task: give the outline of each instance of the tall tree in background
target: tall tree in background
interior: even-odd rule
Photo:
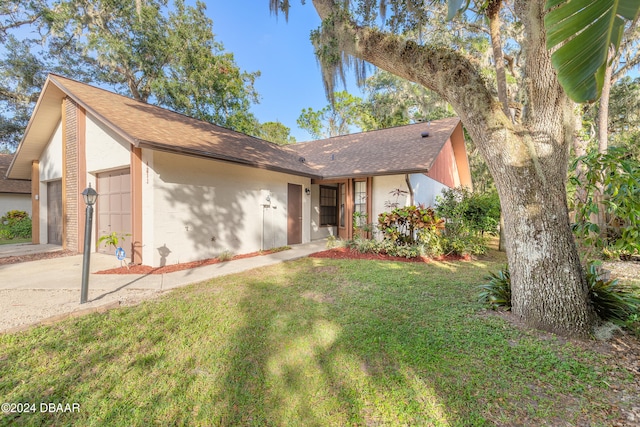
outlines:
[[[614,85],[632,69],[640,64],[640,26],[636,17],[636,20],[628,24],[625,28],[620,45],[620,55],[615,55],[611,54],[610,62],[606,68],[603,83],[601,96],[597,104],[598,114],[598,152],[605,153],[609,145],[609,112],[611,105],[611,92]]]
[[[608,124],[609,132],[612,136],[611,141],[613,145],[625,147],[627,151],[634,155],[640,162],[640,78],[631,79],[629,76],[621,79],[612,87],[611,94],[611,106],[609,110],[609,117]]]
[[[95,58],[97,80],[128,88],[127,92],[135,99],[151,102],[202,120],[251,134],[258,133],[258,122],[249,111],[250,104],[259,100],[253,84],[259,73],[241,72],[234,61],[233,55],[224,51],[222,44],[214,40],[212,22],[205,14],[205,4],[197,1],[195,6],[186,6],[183,0],[174,0],[172,9],[167,7],[165,2],[158,0],[148,0],[137,4],[128,0],[116,0],[108,2],[98,2],[86,0],[67,0],[62,4],[64,13],[60,19],[62,33],[74,34],[76,46],[82,50],[86,57]]]
[[[61,0],[55,3],[24,0],[0,7],[0,41],[3,45],[0,78],[0,144],[11,149],[15,148],[47,73],[54,72],[83,81],[108,87],[140,101],[153,103],[194,117],[249,134],[258,135],[260,124],[249,110],[252,103],[259,101],[253,84],[259,73],[242,72],[236,65],[232,54],[224,51],[222,44],[215,41],[211,21],[205,14],[205,5],[201,1],[190,7],[181,0],[175,0],[170,6],[165,0],[148,0],[138,3],[125,0],[101,1],[77,0]],[[18,41],[11,33],[18,30],[34,36]]]
[[[277,122],[265,122],[260,125],[260,132],[256,136],[267,141],[272,142],[279,145],[286,145],[296,143],[296,138],[290,135],[290,128],[281,123],[276,121]]]
[[[42,61],[30,52],[30,43],[24,40],[20,41],[10,35],[5,38],[5,54],[0,63],[0,149],[8,150],[17,146],[30,117],[32,107],[37,100],[39,92],[46,77]]]
[[[236,66],[233,54],[225,51],[222,44],[214,40],[212,22],[204,15],[205,3],[197,2],[196,7],[185,7],[184,2],[180,0],[175,2],[175,11],[170,13],[168,32],[168,52],[171,60],[162,77],[153,87],[159,104],[192,117],[214,123],[251,135],[258,135],[260,131],[260,124],[250,111],[251,104],[260,101],[253,85],[260,72],[244,73]]]
[[[50,19],[49,9],[46,0],[32,0],[28,1],[5,1],[0,4],[0,43],[4,43],[6,39],[11,31],[26,26],[33,26],[40,27],[46,25]]]
[[[621,99],[615,99],[613,91],[619,80],[640,63],[640,28],[637,18],[625,25],[622,30],[619,52],[616,56],[612,46],[608,51],[608,62],[604,68],[601,95],[597,102],[586,104],[582,109],[583,114],[581,125],[588,129],[582,129],[574,140],[574,153],[578,158],[587,155],[590,140],[588,128],[593,128],[597,130],[597,151],[602,154],[606,153],[610,144],[612,135],[610,131],[611,113],[616,117],[615,111],[621,111],[617,104]],[[579,161],[576,165],[576,181],[581,184],[576,188],[575,197],[575,205],[586,203],[587,194],[585,177],[587,173],[586,165]],[[596,204],[599,213],[593,213],[591,219],[593,223],[597,224],[603,234],[607,232],[605,206],[600,202]],[[615,143],[630,147],[623,139],[628,133],[615,133],[613,137]],[[598,185],[593,197],[597,200],[602,200],[603,185]],[[615,95],[620,98],[621,91]],[[626,106],[631,106],[627,101]],[[632,111],[626,111],[632,115]]]
[[[46,75],[44,58],[32,52],[32,47],[42,41],[42,34],[48,32],[51,21],[50,11],[45,0],[33,0],[29,1],[0,2],[0,9],[0,65],[0,150],[9,152],[15,148],[21,139],[23,131],[29,119],[32,107],[37,99]],[[13,33],[28,28],[32,29],[26,37],[15,37]]]
[[[326,106],[320,110],[313,110],[313,108],[303,109],[297,121],[299,127],[311,134],[313,138],[318,139],[327,138],[347,134],[351,132],[351,127],[359,124],[361,113],[362,103],[362,99],[352,95],[345,91],[342,91],[333,93],[333,102]]]
[[[310,108],[303,110],[298,120],[298,126],[307,131],[316,139],[346,134],[355,131],[367,131],[403,125],[416,122],[434,120],[455,115],[451,106],[432,91],[421,86],[382,70],[376,70],[374,74],[365,80],[363,87],[366,95],[364,99],[350,94],[346,91],[334,92],[334,102],[317,111]]]
[[[423,121],[436,120],[442,118],[454,116],[454,112],[450,105],[433,92],[417,84],[401,78],[383,70],[378,70],[364,82],[364,89],[366,96],[362,104],[361,115],[359,122],[361,129],[365,131],[385,128]]]
[[[485,159],[495,181],[505,216],[506,247],[512,282],[512,309],[514,314],[529,326],[564,334],[589,335],[596,317],[588,299],[588,290],[569,224],[566,194],[566,183],[569,146],[575,125],[573,103],[561,85],[551,60],[544,28],[545,2],[541,0],[512,0],[513,10],[523,33],[522,46],[523,116],[515,123],[494,91],[495,81],[489,82],[474,59],[450,44],[431,43],[428,37],[416,40],[405,35],[426,22],[431,6],[412,7],[401,1],[360,0],[351,2],[331,0],[313,0],[313,5],[323,21],[320,29],[312,35],[328,88],[332,88],[341,74],[351,65],[359,72],[365,68],[360,61],[364,61],[433,90],[453,106]],[[271,0],[272,11],[287,10],[288,0]],[[381,20],[378,12],[386,13],[391,9],[392,16]]]

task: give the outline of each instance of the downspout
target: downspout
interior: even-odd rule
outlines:
[[[409,174],[405,174],[405,180],[408,188],[409,198],[409,205],[412,206],[414,205],[414,195],[412,186],[411,186]]]

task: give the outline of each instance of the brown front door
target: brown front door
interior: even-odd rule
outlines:
[[[341,239],[351,239],[350,230],[352,213],[351,212],[350,193],[348,183],[349,181],[345,182],[338,183],[338,237]]]
[[[288,184],[288,202],[287,215],[288,219],[287,238],[287,244],[300,244],[302,241],[302,185]]]
[[[127,234],[131,234],[131,189],[130,170],[122,170],[103,173],[97,175],[97,191],[99,195],[97,202],[97,240],[102,236],[115,232],[119,235]],[[126,252],[128,258],[131,254],[131,237],[127,236],[124,242],[119,242],[119,244]],[[104,253],[113,254],[114,249],[103,244],[99,245],[99,251]]]
[[[47,228],[48,238],[47,242],[50,244],[62,245],[62,180],[50,182],[47,183]]]

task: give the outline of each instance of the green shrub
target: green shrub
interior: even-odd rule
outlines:
[[[7,227],[1,224],[0,225],[0,240],[8,240],[12,239],[12,238]]]
[[[363,253],[384,254],[396,257],[413,258],[423,256],[427,256],[431,257],[441,255],[442,253],[438,245],[416,244],[404,244],[400,245],[395,242],[388,240],[379,241],[372,239],[365,239],[357,238],[345,242],[345,246],[350,249]]]
[[[589,263],[587,267],[586,276],[589,289],[589,298],[596,312],[601,319],[622,322],[632,322],[639,317],[640,310],[640,299],[631,287],[622,285],[617,279],[609,280],[604,280],[599,273],[595,263]],[[485,277],[486,283],[480,286],[481,291],[479,295],[479,301],[489,305],[494,309],[501,307],[509,310],[511,306],[511,286],[508,265],[501,270]]]
[[[335,247],[338,246],[338,242],[336,236],[332,235],[329,235],[327,239],[326,247],[330,249]]]
[[[500,217],[500,205],[497,193],[474,193],[465,187],[458,187],[443,190],[441,195],[437,197],[436,212],[439,216],[446,219],[446,231],[456,234],[463,232],[484,235],[485,233],[497,236]]]
[[[371,239],[355,238],[357,239],[350,240],[346,242],[346,246],[351,249],[355,250],[361,253],[380,253],[380,249],[379,242]]]
[[[595,150],[577,159],[572,165],[574,175],[570,179],[570,183],[577,188],[581,188],[584,194],[580,200],[574,201],[575,221],[572,227],[575,235],[587,245],[599,251],[607,251],[611,254],[626,256],[640,252],[640,163],[630,155],[626,149],[619,147],[610,147],[606,153],[599,153]],[[601,224],[592,221],[593,215],[603,214],[606,220]],[[584,176],[580,177],[574,172],[581,162],[585,167]]]
[[[443,221],[437,217],[434,209],[412,206],[396,208],[389,212],[384,212],[379,215],[378,220],[378,227],[381,231],[384,239],[394,242],[399,245],[413,245],[427,241],[432,239],[435,234],[443,227]]]
[[[500,215],[500,206],[497,194],[481,194],[473,193],[464,186],[451,189],[443,190],[442,195],[437,197],[436,212],[440,217],[445,218],[444,230],[442,237],[442,248],[445,254],[465,255],[463,254],[479,255],[487,252],[487,241],[485,234],[497,234]]]
[[[442,253],[449,255],[480,255],[485,254],[488,250],[488,242],[487,238],[480,235],[467,234],[459,235],[444,234],[441,238]]]
[[[383,252],[391,256],[407,258],[417,258],[417,257],[430,255],[427,249],[424,245],[399,245],[391,244],[391,241],[383,244],[384,249]]]
[[[25,238],[30,238],[32,231],[32,222],[27,212],[23,211],[13,210],[8,212],[2,217],[0,219],[0,238],[4,239]]]
[[[503,308],[510,311],[511,305],[511,296],[510,275],[508,266],[506,266],[496,273],[491,273],[484,278],[487,282],[480,286],[481,291],[479,295],[479,301],[488,305],[493,309]]]

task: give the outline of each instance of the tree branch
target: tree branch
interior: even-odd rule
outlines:
[[[492,114],[500,113],[503,118],[502,122],[510,122],[499,103],[495,102],[492,92],[480,74],[476,65],[471,60],[453,49],[441,46],[424,46],[392,34],[368,27],[360,27],[343,13],[341,3],[333,0],[313,0],[314,7],[323,21],[322,31],[326,37],[337,40],[340,53],[331,55],[330,59],[341,62],[346,54],[361,59],[403,78],[419,84],[437,93],[453,105],[457,113],[461,115],[481,111],[488,117]],[[341,64],[330,64],[337,67]],[[320,62],[324,60],[320,55]]]
[[[27,103],[36,102],[39,96],[39,93],[31,94],[26,96],[22,94],[11,91],[4,87],[0,87],[0,99],[4,99]]]

